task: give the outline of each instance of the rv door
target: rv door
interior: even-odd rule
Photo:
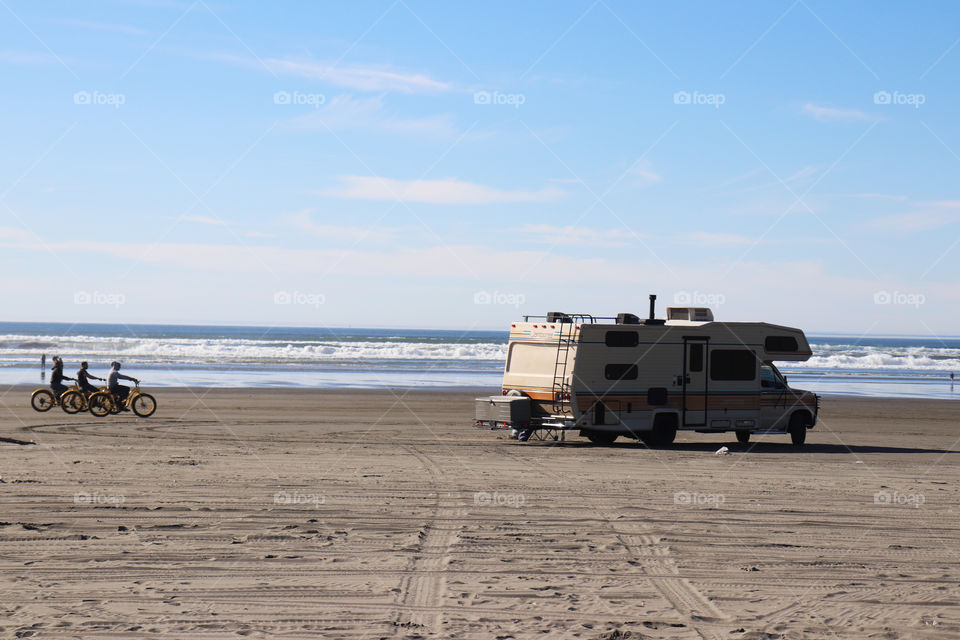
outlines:
[[[705,426],[707,422],[708,396],[708,384],[707,380],[708,362],[708,337],[690,336],[684,336],[684,343],[683,381],[682,390],[682,425],[692,427]]]

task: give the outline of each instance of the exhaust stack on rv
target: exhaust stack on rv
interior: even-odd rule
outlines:
[[[657,319],[655,316],[655,303],[657,296],[656,294],[649,294],[649,315],[648,319],[643,323],[646,325],[661,325],[665,323],[665,319]]]

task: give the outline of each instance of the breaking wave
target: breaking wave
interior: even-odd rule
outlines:
[[[193,339],[175,338],[141,338],[73,336],[66,337],[50,336],[41,337],[6,335],[0,337],[0,360],[8,362],[17,361],[35,362],[43,354],[60,355],[66,359],[127,359],[155,363],[206,364],[210,363],[289,364],[338,361],[440,361],[457,360],[502,361],[506,355],[506,345],[492,342],[421,342],[402,340],[269,340],[202,338]]]

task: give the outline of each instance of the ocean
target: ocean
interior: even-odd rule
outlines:
[[[506,351],[507,331],[480,331],[149,325],[24,323],[0,322],[0,384],[44,385],[50,378],[41,379],[40,357],[62,356],[69,376],[74,374],[81,360],[87,360],[94,375],[104,376],[112,359],[123,362],[125,372],[140,379],[145,387],[182,386],[209,387],[367,388],[438,388],[491,390],[500,385]],[[955,392],[948,375],[955,371],[960,384],[960,338],[910,337],[857,337],[807,335],[815,354],[808,362],[777,364],[792,386],[823,394],[897,397],[960,398],[960,388]]]

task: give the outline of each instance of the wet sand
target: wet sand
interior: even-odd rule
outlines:
[[[672,449],[652,450],[629,442],[601,448],[575,436],[563,443],[510,441],[504,432],[472,429],[472,392],[156,390],[159,412],[149,419],[32,412],[29,388],[0,389],[0,638],[726,638],[950,638],[960,634],[960,402],[826,398],[820,423],[801,450],[791,447],[786,436],[768,436],[740,446],[731,435],[681,434]],[[713,455],[724,444],[731,455]]]

